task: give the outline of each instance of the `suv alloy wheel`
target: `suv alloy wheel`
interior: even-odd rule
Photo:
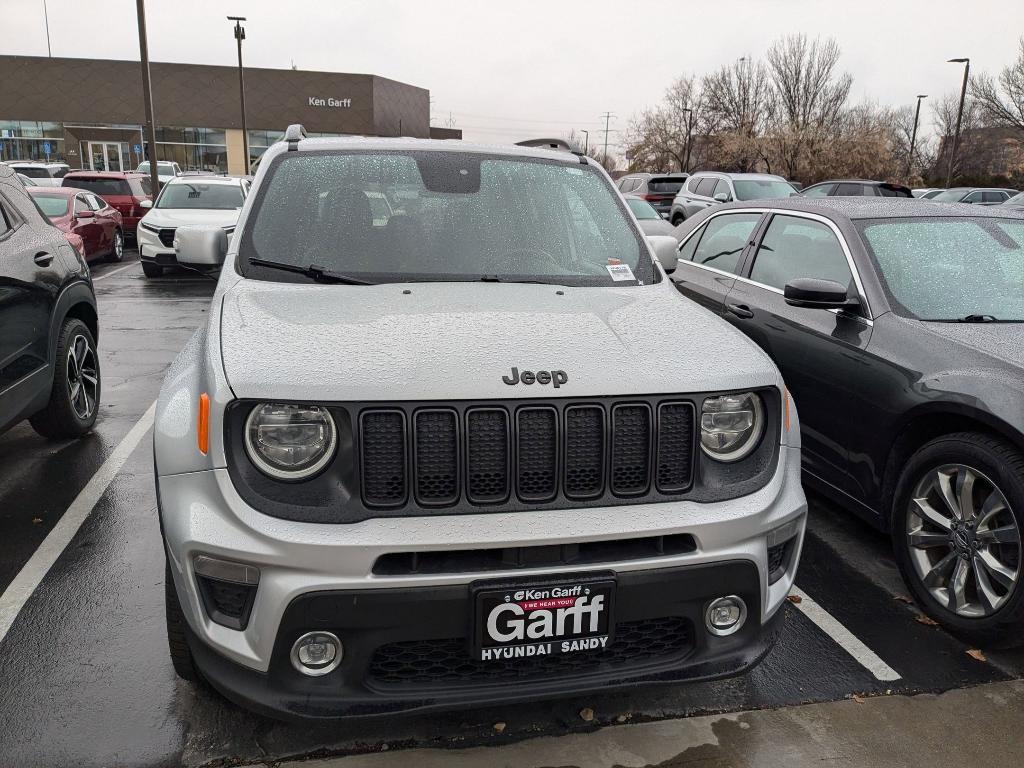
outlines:
[[[101,388],[100,369],[95,340],[88,327],[78,318],[66,318],[59,336],[53,382],[49,402],[44,409],[31,417],[30,422],[34,430],[42,436],[53,439],[78,437],[88,432],[96,421]]]

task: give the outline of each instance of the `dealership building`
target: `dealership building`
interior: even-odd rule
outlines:
[[[145,119],[141,71],[139,62],[106,60],[15,56],[0,57],[0,160],[57,160],[74,167],[101,170],[132,170],[150,154],[143,126]],[[244,69],[248,145],[251,163],[282,135],[287,124],[302,122],[310,136],[356,135],[461,138],[461,130],[431,128],[429,90],[374,75],[251,68]],[[150,64],[155,116],[157,159],[177,161],[182,169],[243,173],[245,166],[238,74],[236,67],[159,63]]]

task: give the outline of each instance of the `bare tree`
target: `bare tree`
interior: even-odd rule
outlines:
[[[662,103],[651,109],[646,110],[632,120],[626,133],[626,153],[631,169],[650,168],[662,170],[687,170],[688,159],[692,165],[694,136],[703,128],[704,114],[703,98],[695,77],[685,76],[677,79],[666,91]]]
[[[718,166],[724,169],[746,172],[753,171],[764,158],[762,139],[771,115],[773,94],[767,70],[763,64],[744,58],[703,77],[703,91],[707,132],[716,134],[716,158]]]
[[[950,153],[953,147],[960,99],[960,93],[948,93],[934,103],[932,107],[935,133],[939,136],[939,143],[931,176],[944,179]],[[977,131],[983,127],[982,110],[978,102],[970,97],[965,100],[961,124],[960,139],[954,160],[953,177],[962,176],[967,169],[978,164],[983,145],[978,139]]]
[[[984,73],[971,78],[970,87],[970,95],[988,124],[1014,128],[1024,141],[1024,36],[1020,41],[1020,49],[1016,60],[1002,70],[997,80]]]
[[[767,52],[767,67],[775,94],[772,136],[773,150],[784,174],[808,182],[817,175],[814,170],[824,137],[836,131],[852,86],[852,76],[847,73],[838,73],[837,67],[841,52],[837,43],[832,39],[811,41],[805,34],[793,34],[776,41]]]

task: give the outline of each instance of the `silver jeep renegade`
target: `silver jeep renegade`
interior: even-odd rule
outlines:
[[[167,554],[167,629],[174,668],[186,679],[204,678],[236,703],[279,717],[341,717],[532,699],[633,684],[670,683],[738,674],[759,661],[776,637],[801,550],[807,502],[800,487],[798,418],[776,367],[747,337],[678,293],[666,276],[676,265],[673,239],[647,240],[601,167],[569,151],[407,139],[307,138],[299,125],[266,153],[229,244],[222,228],[181,227],[176,234],[179,261],[223,266],[208,321],[173,364],[160,394],[154,443],[160,518]]]

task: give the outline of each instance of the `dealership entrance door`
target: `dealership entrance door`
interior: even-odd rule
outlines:
[[[120,171],[124,170],[122,163],[121,143],[88,142],[88,161],[90,170],[111,171]]]

